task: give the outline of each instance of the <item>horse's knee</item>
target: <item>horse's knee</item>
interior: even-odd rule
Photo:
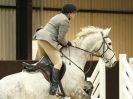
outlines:
[[[72,94],[73,98],[71,99],[91,99],[91,96],[86,93],[82,88],[76,88],[76,89]]]
[[[85,81],[84,90],[89,96],[91,96],[93,88],[93,84],[89,81]]]

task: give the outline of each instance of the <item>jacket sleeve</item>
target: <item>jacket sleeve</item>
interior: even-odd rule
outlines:
[[[69,26],[69,22],[65,20],[60,24],[59,28],[58,41],[62,46],[66,46],[68,42],[69,41],[65,40],[65,36],[68,31]]]

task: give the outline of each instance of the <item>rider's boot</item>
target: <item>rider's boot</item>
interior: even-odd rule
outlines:
[[[52,71],[52,75],[51,82],[52,82],[50,88],[50,92],[48,92],[52,95],[56,95],[57,93],[57,89],[59,84],[59,80],[60,70],[55,68],[54,67]]]

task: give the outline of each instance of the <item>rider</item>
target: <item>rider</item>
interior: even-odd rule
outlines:
[[[38,48],[36,58],[36,60],[41,60],[34,64],[34,66],[40,65],[38,64],[41,63],[42,58],[46,53],[54,65],[52,72],[52,83],[50,89],[50,93],[51,95],[55,95],[57,90],[59,79],[60,70],[62,66],[62,61],[59,50],[58,51],[57,47],[60,43],[61,46],[70,46],[72,45],[70,41],[65,40],[65,36],[68,31],[69,27],[70,20],[73,19],[77,11],[77,9],[75,5],[71,4],[65,4],[62,8],[61,13],[58,14],[51,18],[50,20],[44,27],[37,31],[37,32],[34,36],[35,40],[36,38],[38,43]],[[28,64],[23,64],[26,65],[30,65]],[[31,66],[33,65],[32,63]]]

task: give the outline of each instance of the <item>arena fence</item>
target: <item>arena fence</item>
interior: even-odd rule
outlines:
[[[92,82],[94,87],[92,93],[92,97],[91,95],[92,99],[106,99],[106,75],[105,64],[101,58],[99,58],[99,60],[90,78],[87,78],[87,80]]]
[[[127,58],[126,54],[120,54],[119,57],[119,99],[133,99],[133,58],[130,58],[127,60],[126,56]]]

